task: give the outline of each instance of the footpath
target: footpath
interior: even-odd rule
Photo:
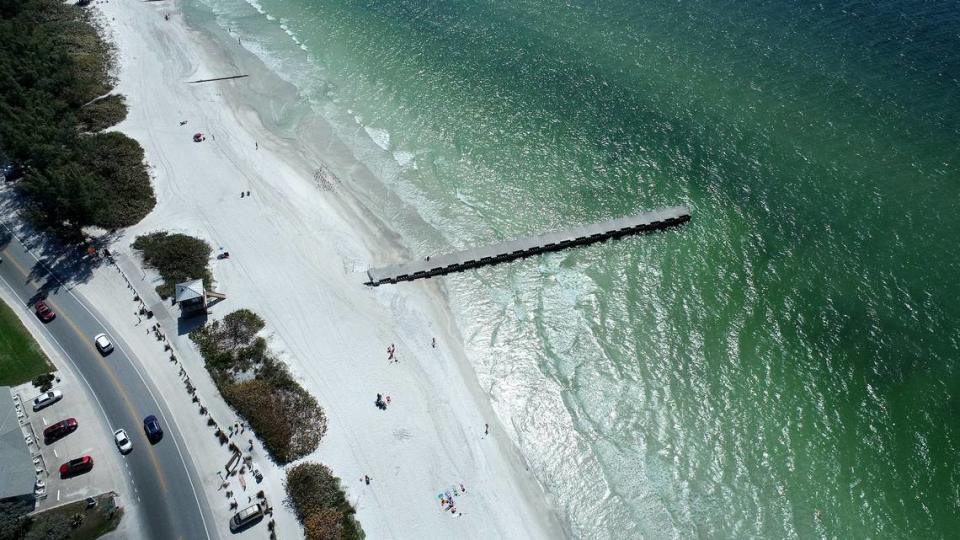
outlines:
[[[271,537],[271,526],[277,538],[299,538],[303,533],[295,514],[283,503],[285,470],[271,461],[262,444],[221,397],[185,327],[180,324],[176,306],[162,300],[154,289],[162,280],[152,272],[142,270],[129,252],[112,252],[107,263],[96,269],[88,282],[77,285],[74,291],[107,317],[125,342],[135,351],[135,360],[161,393],[187,446],[187,451],[201,477],[201,487],[218,522],[209,525],[223,536],[229,536],[228,522],[237,511],[255,503],[265,504],[273,511],[260,523],[235,536],[250,538]],[[217,315],[221,317],[227,313],[230,305],[223,301]]]

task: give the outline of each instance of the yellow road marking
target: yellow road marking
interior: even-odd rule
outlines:
[[[88,343],[88,347],[94,354],[101,366],[107,374],[113,384],[119,392],[127,408],[128,412],[133,419],[137,419],[139,417],[124,387],[117,377],[111,366],[106,362],[104,358],[89,340],[69,316],[64,316],[63,319],[73,330],[81,340]],[[147,441],[146,447],[155,469],[163,491],[167,492],[167,487],[163,476],[161,467],[151,444]]]
[[[66,323],[83,342],[87,343],[87,347],[91,349],[110,379],[119,392],[131,417],[135,420],[139,418],[125,389],[116,376],[112,368],[89,340],[90,338],[84,334],[68,315],[58,314],[58,318]],[[152,446],[147,442],[146,447],[157,474],[162,490],[166,492],[167,488],[161,467]],[[7,260],[15,266],[25,278],[29,278],[29,273],[19,264],[8,256]],[[56,308],[57,304],[53,300],[48,298],[46,301],[52,308]],[[44,270],[49,276],[49,271]],[[60,310],[54,309],[55,312]]]
[[[20,265],[14,260],[10,258],[9,259],[9,254],[8,257],[7,261],[19,270],[24,277],[27,278],[29,277],[29,272],[28,272]]]

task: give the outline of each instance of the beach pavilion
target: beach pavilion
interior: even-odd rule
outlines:
[[[207,299],[202,278],[180,283],[175,286],[175,301],[180,307],[181,315],[188,315],[200,312],[205,312],[207,307]]]

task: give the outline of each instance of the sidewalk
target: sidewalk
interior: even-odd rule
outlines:
[[[189,455],[201,477],[201,486],[218,521],[213,526],[226,537],[228,520],[240,509],[258,502],[257,493],[263,491],[274,515],[266,516],[263,522],[236,535],[249,538],[269,538],[268,521],[274,519],[277,538],[302,538],[302,529],[294,514],[283,504],[285,471],[273,463],[252,431],[240,425],[240,419],[220,396],[198,352],[186,333],[179,334],[178,308],[161,300],[155,289],[160,280],[153,272],[141,270],[130,252],[119,251],[111,253],[114,263],[97,268],[90,279],[73,290],[108,317],[115,329],[132,349],[143,373],[150,378],[162,395],[187,446]],[[228,477],[225,468],[235,454],[230,445],[235,445],[243,456],[238,465]],[[216,316],[221,317],[230,310],[228,300],[218,304]],[[218,426],[228,435],[229,442],[222,444],[215,434]],[[263,478],[259,484],[251,474],[258,469]],[[139,313],[141,309],[153,311],[153,319]]]

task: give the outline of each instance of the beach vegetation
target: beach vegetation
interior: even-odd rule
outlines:
[[[114,84],[109,74],[112,58],[111,48],[98,34],[89,11],[55,0],[0,0],[0,116],[0,152],[5,160],[25,166],[25,176],[15,184],[26,197],[26,216],[37,225],[69,239],[82,239],[81,228],[92,225],[110,229],[132,225],[142,219],[156,203],[140,144],[120,133],[93,133],[122,118],[125,108],[121,99],[106,96]]]
[[[116,494],[111,492],[94,496],[95,505],[90,506],[86,499],[58,506],[37,513],[29,514],[32,508],[22,509],[23,504],[16,502],[8,502],[0,503],[0,538],[7,539],[35,540],[56,538],[65,540],[98,538],[116,529],[123,515],[123,508],[116,506]]]
[[[132,244],[133,248],[140,251],[146,265],[157,270],[164,282],[155,289],[163,299],[174,296],[176,284],[195,279],[201,279],[208,290],[212,288],[212,275],[208,266],[211,248],[205,241],[186,235],[162,231],[138,236]]]
[[[288,470],[286,481],[287,504],[292,508],[303,525],[306,538],[313,540],[351,540],[364,538],[364,534],[359,524],[355,519],[355,509],[349,504],[339,478],[333,475],[328,466],[322,464],[305,462],[297,465]]]
[[[291,376],[286,366],[270,353],[265,339],[257,334],[266,326],[261,318],[249,310],[238,310],[227,315],[220,321],[214,321],[190,333],[191,339],[197,344],[206,366],[223,397],[249,424],[276,462],[285,464],[308,455],[316,449],[327,428],[325,413],[314,398]]]
[[[105,97],[92,101],[82,106],[78,112],[78,121],[81,131],[93,133],[101,131],[117,124],[127,117],[127,108],[124,97],[118,94],[111,94]]]
[[[53,373],[47,373],[36,376],[32,381],[32,383],[41,393],[49,391],[52,387],[56,377]]]

